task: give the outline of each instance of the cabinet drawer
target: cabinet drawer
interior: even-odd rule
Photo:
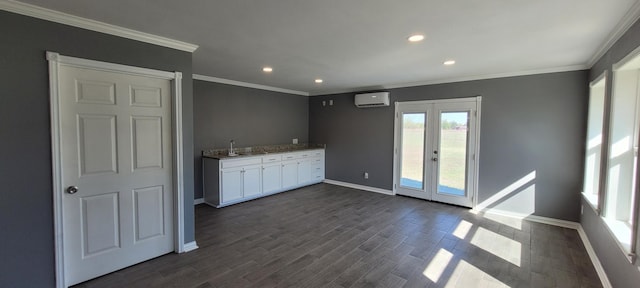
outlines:
[[[282,161],[292,160],[301,158],[301,154],[297,153],[287,153],[282,155]]]
[[[270,156],[266,156],[262,157],[262,163],[266,163],[277,162],[282,161],[282,155],[268,155]]]
[[[235,167],[252,165],[261,164],[261,158],[257,157],[253,157],[251,158],[242,159],[226,160],[222,160],[220,166],[221,164],[221,168],[230,168]]]

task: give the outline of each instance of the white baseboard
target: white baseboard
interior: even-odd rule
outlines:
[[[578,228],[578,233],[584,245],[591,260],[604,288],[611,288],[612,286],[605,272],[603,267],[592,246],[581,224]]]
[[[204,202],[204,198],[196,198],[198,199],[194,199],[194,205],[203,204]]]
[[[329,184],[331,184],[350,188],[362,190],[379,193],[389,195],[394,195],[393,191],[379,188],[362,185],[345,182],[327,179],[326,179],[322,182]]]
[[[513,218],[529,220],[530,221],[545,224],[567,228],[577,230],[580,225],[578,222],[569,221],[552,218],[539,216],[507,211],[498,209],[488,209],[478,210],[474,209],[470,211],[473,213],[484,213],[497,215],[509,217]]]
[[[577,230],[578,233],[584,245],[604,288],[610,288],[612,287],[602,265],[597,256],[581,224],[580,223],[552,218],[545,217],[512,212],[496,209],[488,209],[479,211],[474,209],[471,213],[483,213],[499,215],[514,218],[551,225]]]
[[[184,253],[189,252],[199,248],[196,243],[196,241],[191,241],[193,242],[186,243],[183,248],[184,248],[183,254]]]

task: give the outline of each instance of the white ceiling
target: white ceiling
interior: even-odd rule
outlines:
[[[199,45],[193,56],[193,73],[209,76],[318,94],[364,89],[495,76],[586,69],[610,38],[630,9],[636,10],[638,0],[362,0],[196,0],[186,1],[164,0],[20,0],[23,2],[78,16]],[[418,43],[409,43],[406,38],[415,33],[425,34],[427,39]],[[263,66],[271,66],[275,70],[268,75],[261,71]],[[452,66],[441,65],[448,58],[458,62]],[[323,84],[313,83],[316,78],[325,79]]]

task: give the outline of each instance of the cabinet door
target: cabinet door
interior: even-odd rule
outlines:
[[[238,200],[243,198],[242,185],[242,169],[226,169],[221,171],[221,202],[223,203]]]
[[[263,166],[262,175],[262,190],[264,194],[277,192],[282,189],[281,180],[281,165],[282,164],[278,163],[274,165],[269,165]]]
[[[298,163],[296,162],[287,162],[282,164],[282,187],[285,189],[293,187],[296,187],[298,183]]]
[[[245,167],[243,171],[243,185],[244,197],[246,198],[258,195],[260,195],[262,191],[261,188],[261,166],[251,166],[249,167]]]
[[[308,183],[312,181],[311,174],[311,163],[310,159],[303,159],[305,160],[301,160],[298,164],[298,184],[303,185]]]

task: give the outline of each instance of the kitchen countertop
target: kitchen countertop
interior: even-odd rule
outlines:
[[[221,160],[226,159],[234,159],[257,156],[261,156],[273,154],[277,154],[311,150],[326,149],[326,144],[285,144],[283,145],[273,145],[263,146],[243,147],[235,148],[234,151],[239,155],[235,156],[228,156],[228,149],[209,149],[201,151],[204,158],[208,158]]]

